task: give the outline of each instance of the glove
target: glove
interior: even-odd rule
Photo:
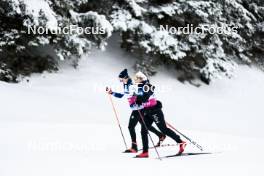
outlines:
[[[113,94],[112,90],[110,89],[112,88],[106,87],[106,92],[109,94]]]
[[[142,105],[143,102],[141,98],[139,97],[138,96],[135,102],[137,105]]]

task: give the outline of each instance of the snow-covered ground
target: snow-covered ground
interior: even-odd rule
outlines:
[[[149,159],[134,159],[132,154],[123,154],[124,147],[108,96],[104,93],[105,85],[120,85],[117,78],[118,73],[124,68],[128,68],[132,73],[133,58],[126,53],[120,50],[116,41],[111,43],[105,52],[96,51],[82,60],[80,66],[77,70],[65,66],[57,73],[53,74],[47,73],[34,75],[27,81],[17,84],[0,83],[0,176],[16,176],[79,175],[140,175],[144,174],[155,175],[261,175],[264,162],[264,131],[263,126],[264,74],[254,68],[240,67],[237,72],[237,76],[230,80],[221,80],[209,86],[203,85],[199,88],[186,84],[182,84],[175,80],[175,76],[164,69],[150,80],[158,87],[157,97],[163,102],[165,116],[167,120],[182,132],[199,143],[209,152],[216,152],[212,155],[186,156],[159,161],[154,151],[151,151]],[[114,99],[128,144],[130,142],[127,127],[128,118],[130,113],[126,100],[118,100]],[[158,148],[162,156],[176,153],[177,147]],[[200,152],[189,143],[186,152]],[[138,142],[141,143],[138,125]],[[166,139],[165,143],[173,143],[170,139]],[[156,137],[152,135],[156,142]]]

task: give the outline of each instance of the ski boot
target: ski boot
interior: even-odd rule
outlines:
[[[188,144],[184,141],[183,141],[180,143],[178,155],[181,155],[184,151],[187,145]]]
[[[149,156],[148,151],[146,152],[142,152],[141,154],[137,155],[136,154],[136,158],[148,158]]]

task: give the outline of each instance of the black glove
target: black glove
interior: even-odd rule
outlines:
[[[139,95],[136,99],[136,104],[138,105],[142,105],[143,102],[141,97]]]
[[[112,88],[106,87],[106,92],[109,94],[113,94],[112,90],[110,89]]]

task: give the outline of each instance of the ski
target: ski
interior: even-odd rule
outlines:
[[[170,158],[174,157],[187,156],[201,155],[205,155],[212,154],[214,153],[206,152],[202,152],[198,153],[184,153],[180,154],[168,155],[161,158]]]
[[[155,146],[156,148],[167,147],[173,146],[177,146],[179,144],[162,144],[159,146]],[[154,149],[154,146],[150,147],[148,148],[150,149]],[[144,149],[140,149],[137,151],[141,151]]]

